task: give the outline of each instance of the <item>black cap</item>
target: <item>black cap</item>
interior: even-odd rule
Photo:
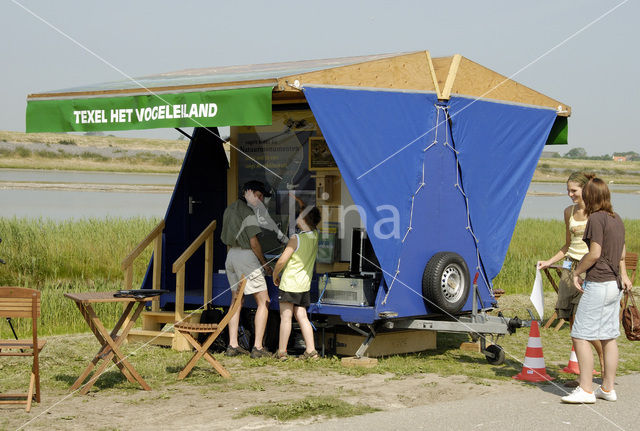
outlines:
[[[248,191],[246,190],[258,191],[262,193],[264,197],[271,197],[272,195],[266,188],[264,183],[254,180],[252,180],[245,183],[242,188],[243,192]]]

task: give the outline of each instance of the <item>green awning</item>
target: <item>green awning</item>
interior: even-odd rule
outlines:
[[[233,126],[250,125],[271,125],[272,86],[260,87],[205,91],[99,97],[74,97],[73,93],[67,97],[45,98],[33,98],[27,101],[26,122],[26,132],[112,131],[163,128]]]
[[[568,145],[568,121],[567,117],[557,116],[549,135],[545,145]]]

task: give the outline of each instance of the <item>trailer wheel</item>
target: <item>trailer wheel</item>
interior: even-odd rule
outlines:
[[[493,358],[488,355],[485,355],[488,363],[492,365],[500,365],[504,363],[505,359],[505,353],[502,347],[495,344],[493,344],[486,347],[486,351],[493,354]]]
[[[424,296],[428,301],[427,305],[435,311],[441,311],[451,314],[457,313],[463,306],[466,302],[470,289],[470,279],[467,264],[461,256],[453,252],[438,252],[430,259],[425,268],[422,281],[422,291]]]

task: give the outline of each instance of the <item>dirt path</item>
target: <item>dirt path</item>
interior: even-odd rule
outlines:
[[[275,420],[256,416],[236,417],[243,409],[267,402],[293,401],[308,396],[326,395],[354,404],[360,403],[385,411],[474,397],[483,397],[497,392],[529,390],[521,385],[508,382],[494,382],[478,384],[460,376],[444,378],[433,374],[421,374],[400,379],[391,375],[370,374],[358,377],[329,372],[323,374],[300,370],[283,370],[267,365],[250,369],[240,368],[239,364],[229,367],[234,377],[231,385],[221,391],[219,386],[197,386],[194,381],[184,381],[147,392],[140,390],[102,390],[83,396],[62,391],[45,393],[42,404],[35,406],[29,415],[15,408],[0,408],[0,429],[69,430],[92,429],[145,430],[160,429],[183,430],[205,429],[212,430],[273,428],[283,426],[292,430],[306,423],[323,421],[318,418],[281,423]]]

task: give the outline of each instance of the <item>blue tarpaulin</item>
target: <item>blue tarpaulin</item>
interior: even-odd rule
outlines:
[[[501,269],[523,201],[545,143],[556,117],[555,110],[543,109],[454,97],[450,102],[453,134],[461,165],[463,183],[469,200],[470,214],[474,230],[481,239],[479,246],[488,277],[494,278]]]
[[[361,214],[387,283],[388,300],[377,305],[377,311],[398,311],[399,317],[429,314],[429,305],[422,300],[422,275],[429,258],[439,251],[456,252],[465,259],[472,277],[476,271],[482,275],[479,281],[481,302],[490,299],[490,281],[501,268],[523,200],[537,162],[556,115],[554,111],[496,102],[480,101],[454,97],[450,102],[439,102],[435,94],[384,90],[380,91],[338,88],[305,87],[305,95],[356,205],[361,206]],[[470,297],[463,309],[470,310]]]

